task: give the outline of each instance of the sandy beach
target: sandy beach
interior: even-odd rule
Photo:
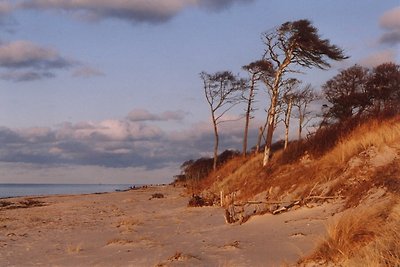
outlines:
[[[301,257],[314,249],[325,232],[327,220],[335,208],[331,203],[310,209],[305,207],[278,215],[253,216],[246,224],[226,224],[223,209],[219,207],[203,207],[199,208],[187,207],[188,198],[183,189],[165,186],[111,193],[65,196],[57,196],[4,199],[0,201],[0,266],[7,266],[281,266],[285,264],[292,265]],[[151,198],[156,193],[162,194],[164,198]]]

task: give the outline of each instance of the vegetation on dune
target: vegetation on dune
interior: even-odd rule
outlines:
[[[336,199],[343,203],[343,212],[328,230],[328,236],[312,255],[303,258],[298,264],[331,264],[347,266],[363,263],[359,266],[400,266],[400,208],[400,160],[398,156],[400,147],[400,66],[391,62],[387,62],[370,69],[356,65],[341,71],[322,86],[322,95],[317,94],[311,85],[300,86],[301,82],[287,75],[300,70],[292,68],[309,67],[325,68],[330,66],[327,60],[341,60],[346,58],[341,49],[320,38],[316,30],[307,19],[286,23],[262,36],[266,48],[262,59],[242,67],[250,74],[248,80],[233,76],[231,72],[201,73],[206,97],[210,106],[215,136],[214,158],[202,158],[185,162],[181,167],[182,173],[176,176],[175,184],[184,184],[192,196],[189,206],[198,206],[217,204],[225,206],[228,222],[244,221],[253,215],[268,212],[277,213],[297,205],[303,205]],[[227,151],[217,155],[219,139],[218,127],[232,107],[245,103],[243,151]],[[255,99],[259,84],[264,86],[270,98],[266,106],[267,120],[260,128],[257,144],[251,154],[247,150],[248,131],[255,108]],[[272,144],[272,136],[279,123],[285,124],[285,139]],[[298,140],[289,141],[288,134],[292,119],[298,119]],[[314,119],[316,129],[304,139],[301,131],[310,120]],[[325,101],[320,114],[314,114],[308,109],[315,100]],[[246,208],[253,203],[263,206],[246,213]],[[264,154],[260,153],[261,139],[265,139]],[[237,206],[242,206],[239,214],[235,210]]]
[[[329,226],[328,231],[328,235],[312,254],[300,260],[298,264],[303,265],[318,263],[320,265],[334,264],[338,266],[400,266],[400,205],[392,200],[368,206],[363,206],[353,210],[345,212],[337,221]]]

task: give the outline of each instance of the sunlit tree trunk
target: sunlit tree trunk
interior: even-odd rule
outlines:
[[[284,145],[284,149],[285,151],[288,145],[289,137],[290,121],[292,109],[293,103],[293,98],[291,95],[290,98],[288,100],[287,107],[285,111],[285,118],[284,122],[285,126],[285,134]]]
[[[243,140],[243,156],[246,156],[247,151],[248,133],[249,126],[251,113],[252,107],[252,103],[254,98],[255,80],[255,75],[253,75],[250,86],[249,91],[249,96],[247,100],[247,107],[245,119],[244,139]]]
[[[214,136],[215,141],[214,144],[214,148],[213,168],[215,171],[217,167],[218,153],[219,141],[219,137],[217,125],[217,121],[215,117],[214,113],[212,113],[212,120],[213,124]]]
[[[268,164],[271,153],[271,149],[273,136],[276,124],[276,115],[279,97],[279,93],[281,80],[283,73],[287,66],[290,64],[291,53],[289,50],[284,61],[276,71],[271,92],[271,100],[270,107],[268,110],[267,126],[267,130],[266,141],[264,151],[263,166],[266,166]]]

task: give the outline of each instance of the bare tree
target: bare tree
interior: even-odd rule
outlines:
[[[214,152],[213,169],[217,169],[218,151],[219,141],[218,126],[223,120],[224,115],[241,101],[241,92],[245,83],[242,79],[238,79],[230,71],[223,71],[210,74],[201,71],[200,76],[203,81],[205,96],[210,108],[215,140],[214,147]]]
[[[315,91],[311,84],[307,84],[306,86],[299,91],[295,93],[293,105],[298,108],[297,109],[297,117],[299,121],[298,130],[298,140],[302,140],[302,131],[307,124],[309,123],[312,118],[310,116],[312,113],[309,109],[310,104],[314,101],[318,99],[318,95]]]
[[[288,67],[293,66],[297,66],[309,68],[314,67],[322,69],[331,67],[327,60],[342,60],[347,58],[339,47],[330,44],[329,40],[323,39],[319,36],[316,28],[307,20],[299,20],[292,22],[286,22],[276,29],[272,31],[263,34],[263,40],[266,47],[263,59],[269,61],[273,67],[273,75],[267,77],[263,80],[270,92],[271,96],[267,119],[268,126],[264,154],[263,166],[265,166],[269,160],[272,141],[275,126],[276,114],[283,77],[287,72],[297,71]]]
[[[298,85],[301,82],[296,79],[290,79],[290,80],[287,84],[281,102],[283,107],[282,110],[284,115],[283,122],[285,126],[284,151],[287,148],[289,139],[290,121],[291,118],[293,105],[296,99],[296,92],[294,92],[294,90]]]
[[[266,72],[271,71],[271,63],[267,61],[263,60],[258,60],[242,67],[249,73],[249,79],[248,96],[244,96],[244,100],[247,102],[247,106],[245,116],[245,124],[243,142],[243,154],[245,157],[247,152],[248,132],[250,119],[252,119],[251,114],[254,110],[254,107],[253,107],[255,95],[257,88],[257,83]]]

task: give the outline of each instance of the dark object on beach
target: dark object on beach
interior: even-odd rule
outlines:
[[[213,205],[212,201],[210,201],[198,195],[192,195],[192,197],[189,201],[188,206],[191,207],[198,207],[207,206],[211,206]]]
[[[27,198],[16,202],[0,201],[0,209],[15,209],[26,208],[37,207],[41,207],[46,205],[46,203],[37,200],[32,198]]]
[[[164,195],[161,193],[155,193],[153,194],[152,194],[151,198],[149,200],[153,199],[154,198],[164,198]]]
[[[12,205],[12,203],[10,202],[4,201],[0,201],[0,207],[6,207]]]

